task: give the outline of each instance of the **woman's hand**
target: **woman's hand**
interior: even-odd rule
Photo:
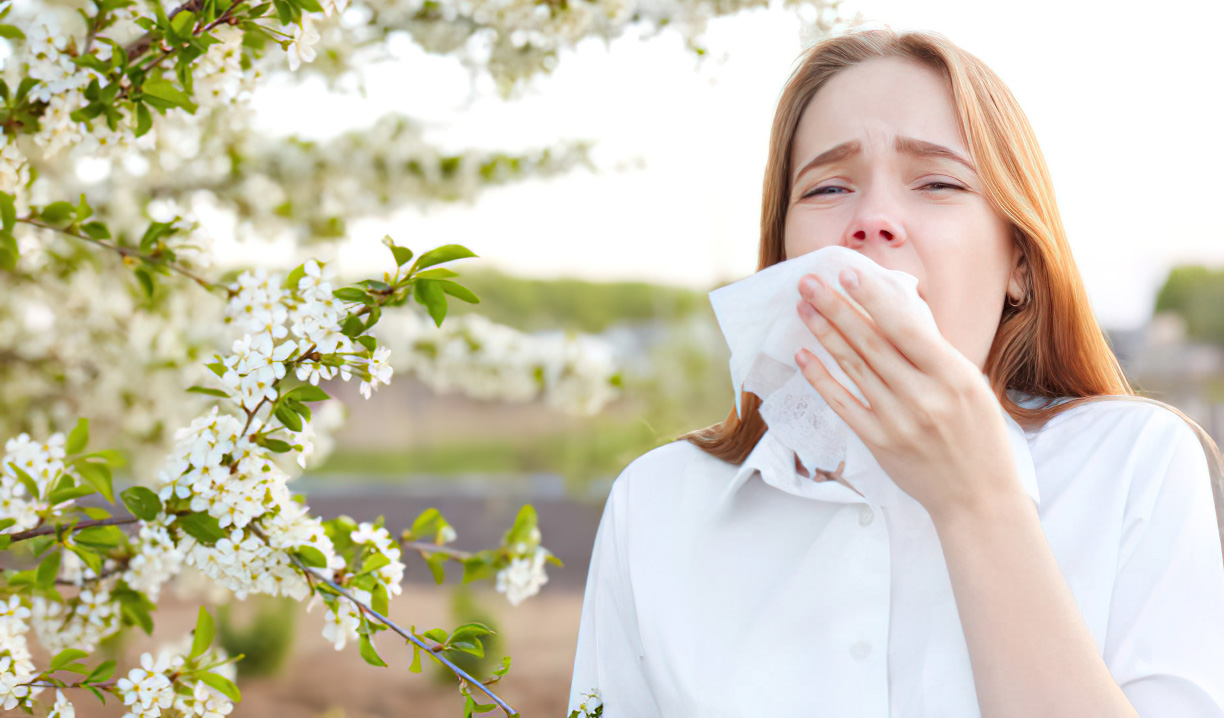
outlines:
[[[893,481],[937,519],[977,508],[1007,492],[1022,492],[1004,420],[997,401],[979,369],[938,333],[913,315],[906,300],[895,287],[847,268],[839,276],[850,297],[871,315],[866,316],[814,274],[805,275],[800,283],[799,315],[867,399],[869,409],[827,372],[817,357],[803,348],[795,357],[809,383],[860,438]],[[818,292],[806,286],[809,278],[817,283]],[[861,282],[848,281],[850,276],[861,277]]]

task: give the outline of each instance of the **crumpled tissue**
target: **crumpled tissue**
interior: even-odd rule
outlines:
[[[801,277],[814,272],[866,316],[870,316],[841,286],[838,272],[847,267],[894,285],[912,306],[911,314],[937,332],[937,325],[928,305],[917,293],[918,278],[905,272],[884,268],[861,253],[842,246],[828,246],[773,265],[708,294],[714,313],[731,350],[730,367],[737,413],[741,418],[740,389],[761,396],[760,415],[779,442],[793,450],[812,477],[818,469],[854,483],[855,477],[882,471],[869,450],[804,377],[793,357],[800,348],[806,348],[821,361],[832,377],[868,408],[871,404],[803,321],[795,307],[801,296],[797,287]]]

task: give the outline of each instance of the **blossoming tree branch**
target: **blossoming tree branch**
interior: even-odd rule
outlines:
[[[401,592],[403,548],[421,553],[440,584],[447,560],[462,563],[464,582],[496,575],[498,587],[516,605],[544,583],[543,562],[561,563],[544,548],[531,505],[524,506],[499,548],[466,554],[445,547],[457,533],[434,508],[424,512],[396,538],[379,522],[359,524],[346,517],[320,521],[288,487],[289,474],[278,457],[293,455],[301,465],[309,449],[310,404],[328,399],[319,379],[358,377],[364,397],[391,378],[386,349],[369,332],[385,308],[416,299],[440,325],[446,311],[445,293],[471,303],[479,300],[451,278],[457,274],[437,264],[474,255],[461,245],[443,245],[412,261],[412,251],[387,241],[398,268],[380,279],[334,289],[326,268],[311,260],[281,279],[261,271],[245,271],[228,290],[227,314],[243,333],[230,352],[209,363],[214,385],[188,389],[220,400],[176,435],[177,443],[153,487],[134,486],[121,493],[125,514],[77,502],[95,492],[113,503],[112,471],[118,459],[112,451],[87,451],[90,424],[83,418],[67,436],[57,433],[40,443],[23,434],[6,442],[0,486],[0,550],[30,567],[4,571],[0,592],[5,598],[0,635],[0,700],[5,708],[29,707],[43,689],[56,688],[53,716],[72,710],[62,689],[77,688],[120,696],[133,716],[226,715],[239,696],[228,657],[211,647],[211,618],[203,608],[190,642],[142,657],[142,665],[115,682],[113,660],[91,665],[88,657],[101,641],[129,625],[153,632],[151,615],[163,585],[188,564],[241,597],[252,593],[318,599],[326,606],[323,635],[339,649],[354,642],[367,662],[385,667],[372,638],[388,629],[413,646],[412,671],[419,673],[421,652],[456,672],[466,712],[500,707],[508,716],[518,714],[489,688],[509,670],[510,658],[485,681],[466,674],[446,656],[457,651],[483,655],[482,637],[491,631],[480,623],[463,624],[452,631],[403,629],[388,618],[390,599]],[[26,637],[31,628],[54,657],[44,668],[33,665]],[[474,687],[492,703],[477,703],[470,690]]]
[[[409,203],[468,200],[482,187],[589,165],[582,142],[518,155],[481,150],[449,155],[427,145],[415,123],[396,116],[324,143],[262,136],[251,128],[246,107],[257,79],[275,72],[314,73],[334,86],[354,77],[358,59],[378,58],[392,33],[406,33],[421,47],[492,75],[504,97],[536,73],[553,70],[560,50],[588,37],[612,38],[639,23],[679,29],[693,51],[708,18],[766,4],[765,0],[710,0],[545,2],[461,0],[234,0],[33,0],[18,6],[0,0],[0,130],[0,337],[0,436],[6,436],[0,475],[0,707],[71,718],[78,693],[119,697],[131,716],[224,716],[239,699],[234,657],[213,643],[212,617],[201,606],[195,629],[127,668],[92,656],[101,641],[132,627],[153,633],[152,615],[165,587],[195,573],[241,597],[254,594],[289,596],[324,604],[323,636],[341,650],[352,644],[371,665],[385,665],[375,644],[395,637],[413,647],[412,671],[420,671],[422,652],[457,675],[465,715],[493,710],[516,714],[492,689],[509,669],[509,657],[488,677],[467,676],[450,658],[463,652],[482,656],[487,627],[477,623],[419,632],[387,617],[404,572],[403,551],[417,552],[441,584],[447,562],[462,563],[464,581],[492,579],[514,605],[537,592],[554,557],[543,546],[533,507],[525,505],[497,548],[467,553],[448,546],[457,532],[434,508],[396,535],[381,522],[315,518],[287,482],[327,450],[341,411],[319,383],[358,378],[363,397],[389,381],[397,365],[435,388],[515,401],[538,397],[575,414],[599,411],[619,386],[607,349],[590,340],[547,345],[471,315],[446,322],[447,297],[478,302],[443,264],[475,255],[459,244],[444,245],[418,256],[386,238],[396,270],[341,288],[327,265],[310,259],[284,275],[255,269],[218,277],[211,271],[213,234],[194,217],[198,209],[222,210],[235,219],[234,234],[251,243],[289,232],[303,245],[344,238],[346,216],[373,216]],[[784,0],[818,10],[817,27],[837,0]],[[114,471],[126,468],[137,484],[115,495]],[[43,665],[33,663],[32,638],[50,654]]]

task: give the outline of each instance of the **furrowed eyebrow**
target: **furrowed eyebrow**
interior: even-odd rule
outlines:
[[[914,138],[900,136],[896,138],[895,147],[898,152],[915,157],[931,157],[947,159],[957,162],[976,173],[976,169],[970,161],[954,150],[938,144]],[[862,148],[860,141],[848,141],[835,146],[817,156],[805,165],[797,172],[792,181],[797,181],[799,177],[810,170],[840,161],[860,153]]]

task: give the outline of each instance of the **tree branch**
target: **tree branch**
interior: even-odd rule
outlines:
[[[84,241],[91,242],[99,246],[117,253],[124,259],[131,257],[152,265],[163,266],[188,278],[210,291],[225,289],[229,294],[233,293],[226,288],[212,283],[175,264],[160,261],[154,256],[142,254],[138,250],[101,239],[96,239],[87,235],[70,231],[65,228],[58,228],[36,219],[32,216],[18,219],[17,221],[64,234]]]
[[[403,629],[387,617],[380,614],[364,603],[356,599],[342,587],[303,564],[297,557],[290,553],[289,557],[301,570],[311,573],[319,580],[349,600],[354,604],[398,634],[423,650],[429,651],[433,655],[457,675],[469,683],[477,686],[486,694],[509,716],[519,715],[513,709],[484,685],[484,683],[472,677],[439,652],[435,652],[409,631]]]
[[[114,526],[131,524],[140,520],[134,516],[114,517],[104,519],[82,521],[70,527],[70,532],[76,532],[87,528],[101,526]],[[69,528],[67,525],[56,525],[46,526],[10,534],[12,544],[40,536],[54,534]]]

